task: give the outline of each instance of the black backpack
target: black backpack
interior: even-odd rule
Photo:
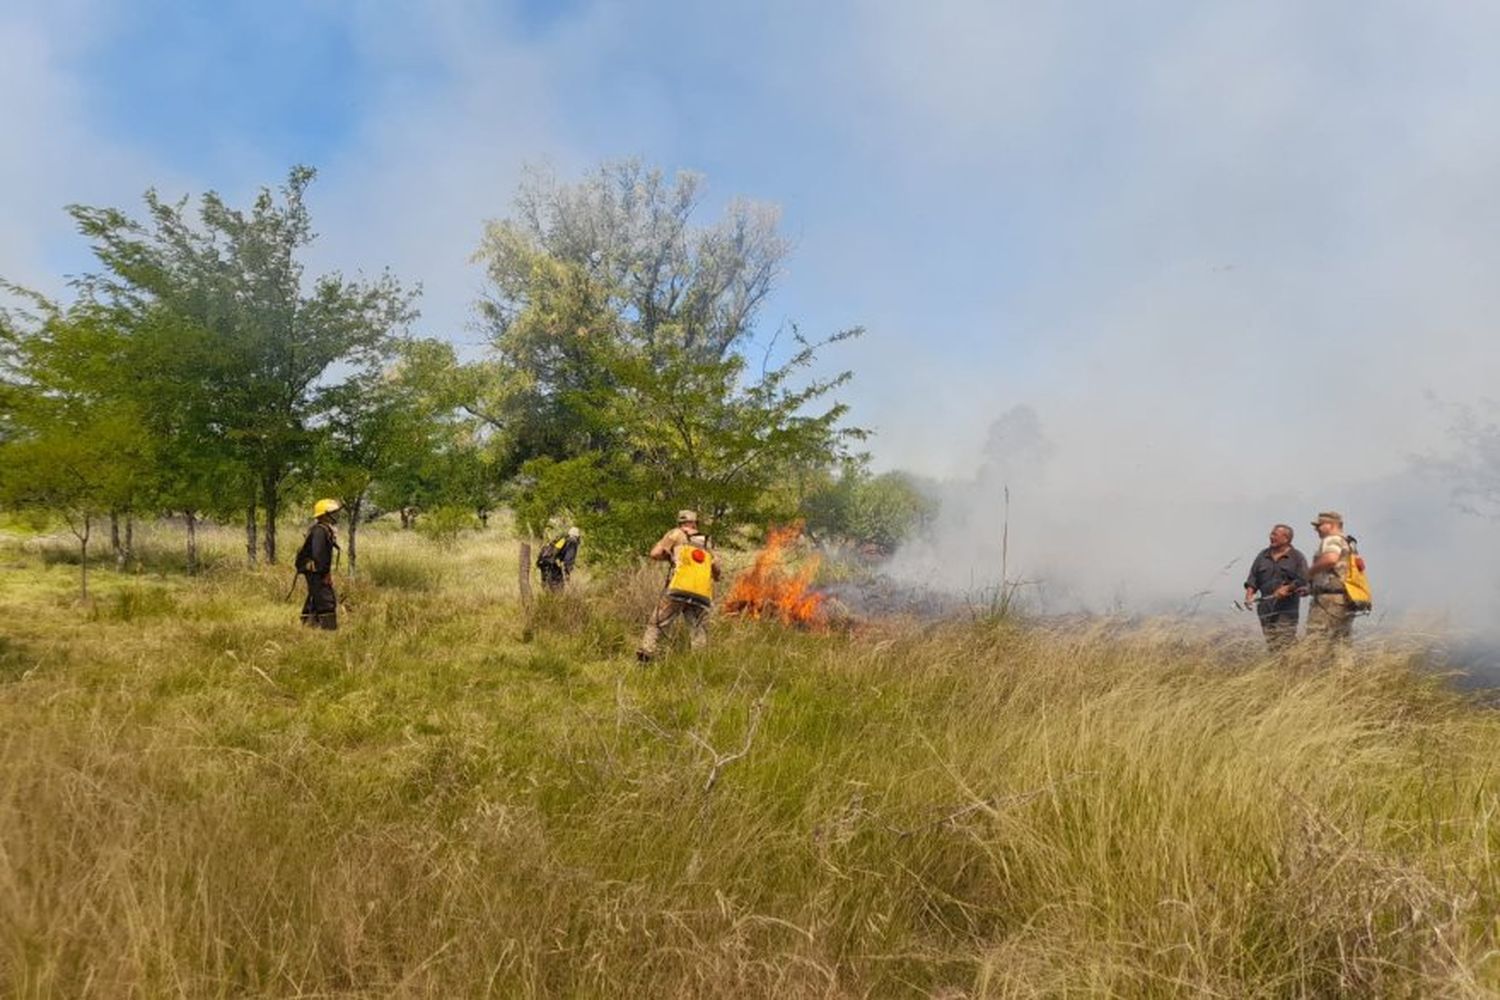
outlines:
[[[536,560],[536,565],[539,569],[555,565],[559,554],[565,542],[565,538],[559,538],[542,546]]]

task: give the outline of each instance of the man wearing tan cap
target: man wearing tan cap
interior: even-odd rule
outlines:
[[[662,597],[648,622],[637,652],[637,659],[644,664],[654,658],[662,629],[681,616],[688,625],[691,649],[701,649],[707,642],[706,621],[711,607],[713,583],[719,578],[720,568],[714,560],[712,542],[698,530],[698,514],[690,509],[677,512],[676,527],[665,533],[648,554],[652,560],[668,562],[671,569]]]
[[[1351,639],[1354,614],[1345,589],[1351,555],[1351,547],[1344,534],[1342,514],[1335,511],[1322,511],[1312,523],[1321,538],[1315,556],[1308,568],[1311,598],[1307,621],[1308,638],[1345,642]]]

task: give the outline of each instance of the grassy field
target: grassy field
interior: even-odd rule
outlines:
[[[1352,665],[1278,664],[1169,628],[1033,628],[981,617],[936,624],[875,622],[846,635],[805,635],[758,623],[715,622],[712,647],[639,669],[629,657],[658,576],[581,580],[577,592],[523,615],[514,598],[514,545],[491,532],[448,554],[413,535],[375,529],[362,534],[363,579],[342,584],[352,606],[335,635],[300,629],[284,571],[240,568],[233,531],[206,538],[211,571],[192,581],[177,573],[177,536],[144,532],[140,573],[97,572],[92,606],[76,604],[77,567],[64,551],[11,535],[0,553],[0,994],[18,997],[310,997],[1469,996],[1500,989],[1499,716],[1425,675],[1403,654],[1362,652]]]

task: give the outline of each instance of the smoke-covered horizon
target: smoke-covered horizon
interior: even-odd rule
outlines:
[[[1488,557],[1500,540],[1500,525],[1455,505],[1453,480],[1411,456],[1402,472],[1322,483],[1298,469],[1271,461],[1259,465],[1266,477],[1263,490],[1230,491],[1182,479],[1150,489],[1151,470],[1115,481],[1091,472],[1093,457],[1087,452],[1071,454],[1049,437],[1042,415],[1030,405],[1019,404],[994,421],[969,477],[918,480],[939,508],[921,535],[899,549],[884,568],[893,577],[911,585],[972,597],[994,594],[1003,578],[1014,586],[1022,607],[1044,614],[1099,613],[1225,619],[1235,615],[1248,567],[1275,523],[1287,523],[1295,529],[1294,546],[1308,554],[1318,543],[1311,521],[1320,510],[1339,509],[1368,563],[1376,595],[1376,613],[1361,620],[1362,630],[1451,633],[1489,642],[1500,637],[1493,610],[1500,597],[1500,578]]]

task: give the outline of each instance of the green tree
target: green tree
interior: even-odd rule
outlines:
[[[814,343],[793,332],[790,356],[777,364],[774,338],[757,366],[747,356],[759,306],[770,292],[786,252],[773,209],[734,201],[718,223],[698,228],[692,220],[702,186],[696,176],[682,175],[669,185],[659,173],[629,162],[607,166],[575,186],[541,176],[522,186],[516,217],[491,224],[480,252],[492,282],[486,306],[495,354],[484,371],[492,388],[480,414],[495,427],[516,477],[514,502],[523,527],[533,532],[563,505],[590,530],[596,549],[605,548],[623,520],[632,547],[653,530],[664,506],[696,505],[715,519],[721,532],[789,511],[779,484],[799,468],[836,462],[863,432],[842,425],[847,409],[832,398],[850,375],[812,376],[822,348],[860,334],[856,328]]]
[[[455,437],[453,372],[457,364],[451,345],[435,340],[404,341],[397,350],[395,361],[383,370],[359,373],[327,392],[325,401],[328,408],[327,434],[317,477],[342,499],[348,513],[347,558],[350,575],[357,573],[359,523],[376,485],[384,481],[400,483],[410,470],[419,468],[433,475],[433,459],[446,440]]]
[[[724,358],[752,334],[757,311],[774,286],[790,246],[778,231],[779,213],[774,207],[741,199],[732,200],[719,220],[705,227],[693,223],[705,188],[701,176],[684,172],[669,180],[661,172],[630,160],[605,163],[576,184],[565,184],[549,173],[534,170],[521,185],[512,217],[490,223],[478,256],[488,268],[495,292],[482,306],[497,331],[511,335],[510,352],[523,366],[558,380],[576,359],[557,338],[553,323],[569,319],[569,307],[558,308],[557,288],[579,289],[586,281],[588,297],[604,296],[602,312],[621,320],[620,331],[640,347],[678,347],[700,358]]]
[[[69,210],[92,244],[103,270],[86,281],[85,292],[134,312],[167,312],[193,337],[176,360],[175,376],[195,381],[202,390],[191,411],[206,432],[223,439],[230,463],[241,472],[239,487],[246,514],[247,559],[256,560],[256,507],[264,511],[264,554],[269,562],[276,557],[276,522],[288,478],[311,459],[320,439],[315,425],[324,408],[332,371],[356,373],[382,363],[394,333],[413,318],[413,296],[388,274],[362,283],[333,274],[307,280],[298,256],[315,239],[304,195],[316,172],[296,166],[276,194],[263,188],[248,211],[231,207],[217,193],[205,193],[195,219],[187,211],[187,201],[165,202],[153,191],[146,192],[147,222],[139,223],[117,209],[73,206]],[[170,367],[175,359],[157,358]]]
[[[536,539],[547,535],[553,520],[564,520],[583,529],[588,534],[590,550],[606,560],[624,556],[639,549],[643,538],[659,533],[663,515],[661,499],[642,482],[630,456],[622,452],[592,451],[561,461],[546,456],[530,460],[511,482],[511,498],[518,529]]]
[[[4,439],[0,441],[0,503],[12,508],[31,508],[62,516],[80,545],[80,595],[87,599],[90,539],[100,516],[138,504],[148,490],[155,461],[153,445],[136,401],[119,389],[119,362],[126,340],[110,312],[87,300],[68,310],[34,296],[36,313],[0,313],[5,351]]]
[[[674,353],[691,362],[723,362],[743,348],[753,333],[758,310],[772,288],[788,250],[775,208],[743,200],[732,201],[718,221],[703,227],[693,221],[704,191],[701,177],[683,172],[671,180],[633,160],[605,164],[576,184],[566,184],[549,174],[534,171],[520,187],[513,216],[489,224],[477,256],[490,276],[490,292],[480,305],[500,361],[489,373],[504,391],[492,394],[492,406],[484,410],[507,436],[515,465],[544,454],[559,459],[612,445],[608,430],[577,407],[580,395],[608,389],[598,359],[598,346],[623,346],[661,363]]]
[[[157,303],[114,311],[122,327],[130,332],[119,368],[125,376],[119,391],[135,400],[154,445],[153,499],[156,509],[181,516],[185,529],[185,568],[190,575],[199,572],[197,529],[204,516],[231,516],[240,500],[238,485],[246,478],[231,444],[219,431],[214,418],[218,405],[209,382],[192,376],[215,363],[195,322]]]
[[[614,542],[631,549],[660,522],[663,510],[689,505],[705,513],[721,533],[796,515],[795,495],[779,487],[805,467],[820,467],[846,456],[848,444],[865,436],[861,430],[841,426],[847,407],[825,399],[848,379],[848,373],[798,381],[825,343],[799,342],[797,351],[783,364],[751,374],[744,356],[734,352],[722,359],[695,357],[683,349],[659,349],[654,359],[625,344],[597,343],[591,362],[597,372],[593,388],[570,393],[565,404],[595,431],[599,444],[560,459],[545,454],[525,462],[516,481],[516,507],[523,529],[537,535],[548,519],[564,512],[591,532],[592,547],[606,555],[620,551]],[[835,342],[856,335],[852,330],[830,339]]]
[[[463,421],[453,425],[448,434],[449,445],[444,455],[444,496],[447,502],[471,510],[483,529],[488,527],[490,517],[505,495],[504,485],[498,473],[498,452],[491,437],[482,426],[473,421]]]
[[[802,504],[807,529],[815,535],[835,538],[863,546],[873,546],[886,554],[893,551],[936,513],[936,503],[923,493],[911,476],[898,471],[872,475],[860,463],[851,463],[808,495]]]

